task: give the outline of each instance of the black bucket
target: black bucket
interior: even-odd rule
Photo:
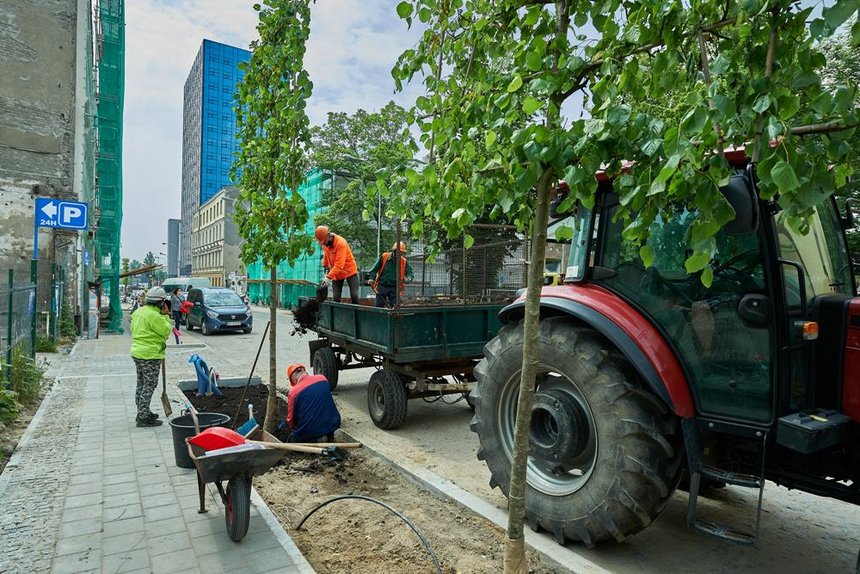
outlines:
[[[193,461],[190,457],[185,439],[194,436],[196,433],[193,420],[190,414],[185,414],[169,420],[169,424],[172,429],[173,445],[176,465],[181,468],[191,469],[195,468]],[[197,416],[200,430],[218,426],[225,426],[230,420],[229,415],[218,413],[198,413]]]

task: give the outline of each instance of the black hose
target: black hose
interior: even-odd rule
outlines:
[[[300,530],[305,521],[317,511],[326,506],[338,500],[351,499],[363,500],[380,505],[394,514],[404,521],[416,534],[428,552],[433,562],[437,574],[441,574],[441,567],[437,558],[429,542],[421,533],[413,523],[401,513],[384,503],[376,499],[370,497],[359,495],[342,495],[330,499],[321,503],[315,507],[303,517],[296,527],[296,530]]]

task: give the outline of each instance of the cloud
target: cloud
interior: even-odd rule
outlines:
[[[124,211],[122,238],[122,256],[142,260],[147,251],[164,252],[169,218],[180,218],[183,86],[203,38],[246,48],[256,36],[257,15],[250,0],[137,0],[126,3],[126,68],[123,153]],[[314,92],[307,109],[312,124],[324,123],[327,112],[379,109],[392,99],[407,107],[417,94],[417,86],[395,96],[390,72],[399,54],[416,43],[419,33],[414,29],[409,31],[396,14],[391,0],[319,0],[312,5],[311,36],[308,42],[305,65],[314,84]]]

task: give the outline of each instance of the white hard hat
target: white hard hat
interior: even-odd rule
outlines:
[[[155,287],[146,292],[146,303],[159,303],[169,298],[165,290],[161,287]]]

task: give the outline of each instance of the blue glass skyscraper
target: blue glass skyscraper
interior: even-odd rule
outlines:
[[[229,173],[237,146],[235,111],[235,96],[237,83],[242,80],[244,74],[239,68],[239,63],[250,59],[250,51],[204,39],[184,85],[182,182],[181,201],[180,273],[188,276],[191,272],[191,226],[194,211],[224,187],[232,184]]]

